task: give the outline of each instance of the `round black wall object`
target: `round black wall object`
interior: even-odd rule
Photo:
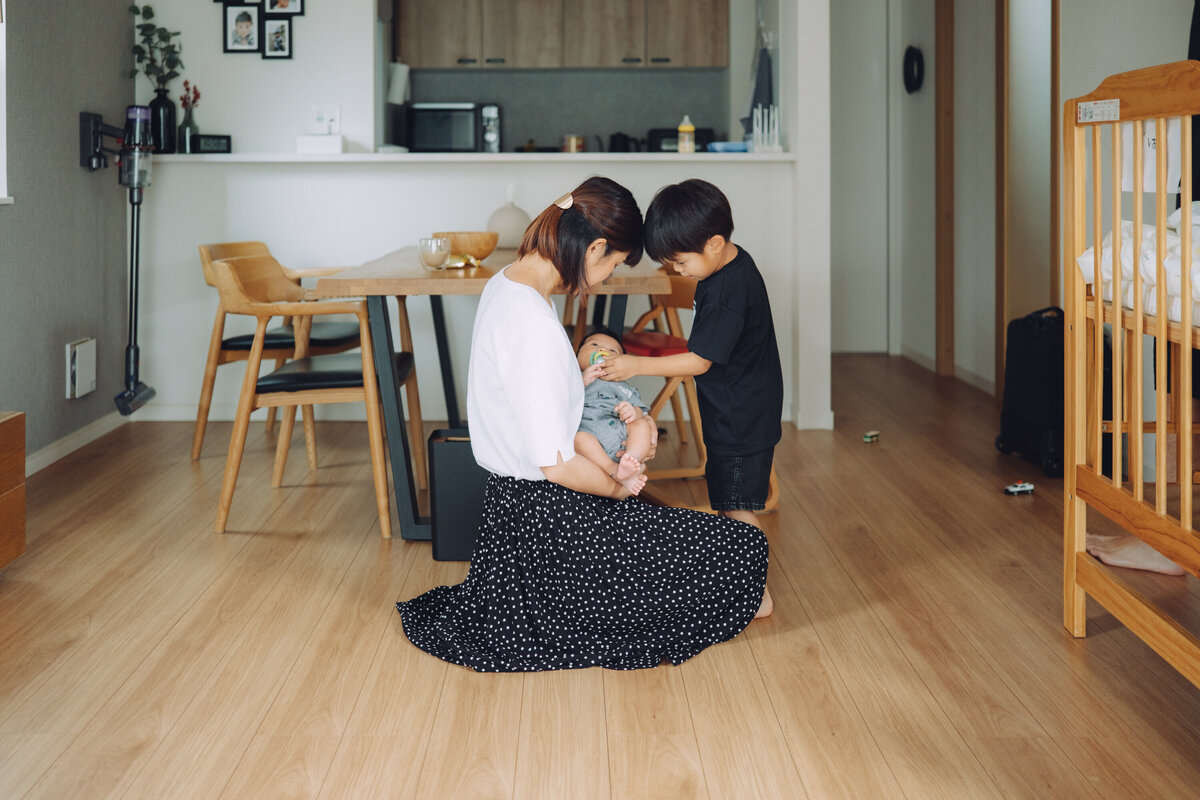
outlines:
[[[924,60],[922,51],[918,47],[908,46],[905,52],[903,66],[903,81],[907,94],[918,92],[923,84],[924,74]]]

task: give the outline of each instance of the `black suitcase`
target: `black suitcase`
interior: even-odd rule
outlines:
[[[1040,466],[1047,476],[1056,477],[1062,474],[1064,438],[1064,311],[1057,307],[1048,307],[1009,322],[1007,329],[1007,344],[1004,373],[1004,385],[1000,432],[994,442],[1001,453],[1016,451]]]
[[[467,429],[435,430],[429,440],[429,461],[432,553],[434,559],[442,561],[471,561],[475,539],[482,520],[484,497],[488,474],[474,459]]]

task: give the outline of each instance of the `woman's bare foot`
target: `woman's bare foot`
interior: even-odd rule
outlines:
[[[773,601],[769,593],[769,589],[764,588],[763,597],[759,608],[753,619],[756,619],[770,616],[773,610]]]
[[[1106,564],[1113,566],[1150,571],[1173,576],[1181,576],[1185,574],[1185,570],[1137,537],[1130,535],[1109,536],[1088,533],[1086,547],[1087,552]]]

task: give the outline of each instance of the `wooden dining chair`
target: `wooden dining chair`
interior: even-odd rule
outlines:
[[[222,364],[248,360],[253,337],[249,334],[226,337],[224,333],[226,312],[218,302],[204,373],[193,436],[191,460],[198,460],[200,456],[212,399],[217,369]],[[343,352],[360,346],[360,335],[357,323],[350,321],[322,321],[312,323],[308,352],[311,356]],[[257,241],[199,244],[199,254],[205,282],[216,289],[212,261],[228,258],[271,255],[266,244]],[[287,317],[282,325],[270,328],[265,332],[263,359],[274,362],[277,368],[293,356],[295,348],[294,332]],[[300,270],[282,269],[289,280],[298,285],[302,277],[317,277],[334,273],[341,267]],[[267,431],[272,430],[276,409],[268,410]]]
[[[687,341],[678,312],[682,308],[691,309],[694,297],[695,281],[669,273],[670,290],[667,294],[651,296],[651,308],[637,319],[631,329],[622,335],[622,345],[626,353],[641,356],[659,357],[688,352]],[[702,433],[702,427],[694,378],[687,376],[666,378],[666,383],[650,404],[650,415],[656,419],[668,401],[671,402],[680,443],[688,444],[688,429],[690,425],[696,456],[694,465],[646,471],[648,479],[686,478],[703,476],[707,455]],[[688,411],[688,421],[684,419],[683,408],[679,398],[681,392]]]
[[[321,403],[364,402],[375,493],[382,537],[391,537],[391,522],[380,398],[364,300],[304,302],[305,290],[291,281],[277,261],[268,255],[212,260],[211,266],[225,312],[253,316],[256,321],[226,463],[215,526],[216,533],[225,530],[243,454],[251,413],[258,408],[284,407],[276,450],[272,486],[280,486],[297,405],[304,408],[305,437],[311,466],[315,468],[315,430],[310,406]],[[361,353],[308,355],[308,333],[314,317],[346,313],[355,316],[361,343]],[[291,316],[296,333],[295,357],[265,376],[259,376],[269,321],[276,316]],[[397,375],[408,376],[414,371],[411,352],[395,353]],[[419,409],[410,409],[411,416],[419,418]]]

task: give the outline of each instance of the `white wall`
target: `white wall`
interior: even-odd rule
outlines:
[[[830,102],[830,0],[798,0],[779,4],[778,10],[781,41],[793,40],[790,46],[781,48],[778,62],[781,111],[784,122],[785,148],[796,154],[793,199],[793,239],[796,300],[794,317],[796,424],[802,428],[832,428],[834,422],[831,401],[830,224],[830,164],[831,140],[829,120]]]
[[[888,0],[841,0],[830,7],[832,52],[831,75],[831,170],[834,177],[831,189],[831,286],[832,344],[834,352],[886,352],[888,348],[888,176],[889,102]]]
[[[890,0],[889,5],[889,76],[901,75],[904,51],[911,44],[924,52],[925,78],[923,89],[911,95],[905,91],[902,80],[889,80],[889,198],[888,247],[890,295],[889,352],[902,355],[931,370],[936,367],[936,213],[935,89],[939,60],[936,46],[934,0]]]
[[[193,115],[202,133],[231,134],[235,152],[295,152],[295,136],[307,132],[313,105],[339,105],[348,152],[373,152],[376,143],[375,94],[376,0],[313,0],[305,4],[304,15],[292,19],[293,58],[265,60],[257,53],[224,53],[222,40],[223,4],[194,0],[159,0],[153,3],[158,24],[181,33],[182,56],[185,66],[181,78],[172,83],[171,94],[177,101],[184,77],[197,86],[203,95]],[[151,82],[139,74],[136,85],[138,103],[146,103],[154,96]]]
[[[995,306],[996,200],[995,13],[995,0],[961,0],[955,4],[954,125],[955,149],[954,204],[955,208],[954,271],[954,353],[955,376],[990,393],[995,388]]]
[[[1009,89],[1008,94],[1009,186],[1007,253],[1008,319],[1015,319],[1052,304],[1049,267],[1051,259],[1050,218],[1050,177],[1051,143],[1051,17],[1049,4],[1042,0],[1009,0]]]

